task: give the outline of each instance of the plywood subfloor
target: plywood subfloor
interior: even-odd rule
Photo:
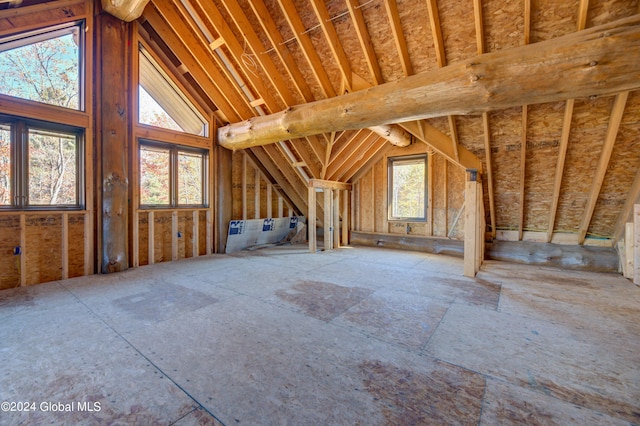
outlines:
[[[0,412],[0,424],[246,424],[339,425],[464,424],[631,424],[640,422],[640,289],[618,275],[585,273],[488,261],[476,279],[463,278],[461,258],[374,248],[350,248],[310,254],[305,246],[285,246],[229,255],[209,256],[147,266],[113,275],[84,277],[0,292],[0,402],[35,402],[35,412]]]

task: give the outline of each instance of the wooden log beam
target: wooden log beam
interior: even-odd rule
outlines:
[[[130,22],[140,17],[149,1],[150,0],[102,0],[101,3],[103,10],[123,21]]]
[[[640,15],[635,15],[624,19],[543,42],[484,54],[452,65],[345,95],[295,106],[274,114],[258,117],[221,127],[218,133],[219,145],[234,150],[318,134],[442,116],[475,114],[527,104],[554,102],[566,99],[610,94],[640,88]]]

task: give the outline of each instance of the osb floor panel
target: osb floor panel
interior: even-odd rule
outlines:
[[[304,246],[287,246],[147,266],[117,274],[85,277],[0,292],[0,424],[14,424],[339,425],[497,424],[556,425],[640,425],[640,289],[618,275],[582,273],[488,261],[476,279],[463,278],[461,258],[370,248],[350,248],[310,254]]]

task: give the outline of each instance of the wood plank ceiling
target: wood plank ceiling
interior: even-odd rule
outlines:
[[[151,0],[140,20],[152,45],[159,49],[204,105],[208,105],[221,125],[279,112],[292,106],[334,97],[451,65],[484,53],[533,44],[639,13],[639,0],[197,0]],[[638,197],[638,185],[632,185],[640,167],[640,93],[634,92],[518,107],[471,116],[450,116],[401,124],[403,129],[431,146],[463,169],[479,159],[484,175],[486,202],[490,229],[494,236],[499,229],[517,231],[521,239],[524,230],[546,231],[550,242],[553,231],[578,232],[580,245],[587,236],[612,238],[620,224],[628,198]],[[368,129],[339,131],[249,148],[252,158],[295,205],[302,214],[306,214],[307,181],[312,178],[352,182],[392,146],[381,134]]]

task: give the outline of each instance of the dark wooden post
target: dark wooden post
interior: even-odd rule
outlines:
[[[128,126],[131,115],[128,95],[131,91],[129,86],[130,24],[103,12],[96,17],[96,83],[98,87],[96,91],[96,112],[98,165],[97,169],[101,187],[101,262],[101,273],[107,273],[122,271],[128,269],[128,244],[127,240],[128,230]]]

